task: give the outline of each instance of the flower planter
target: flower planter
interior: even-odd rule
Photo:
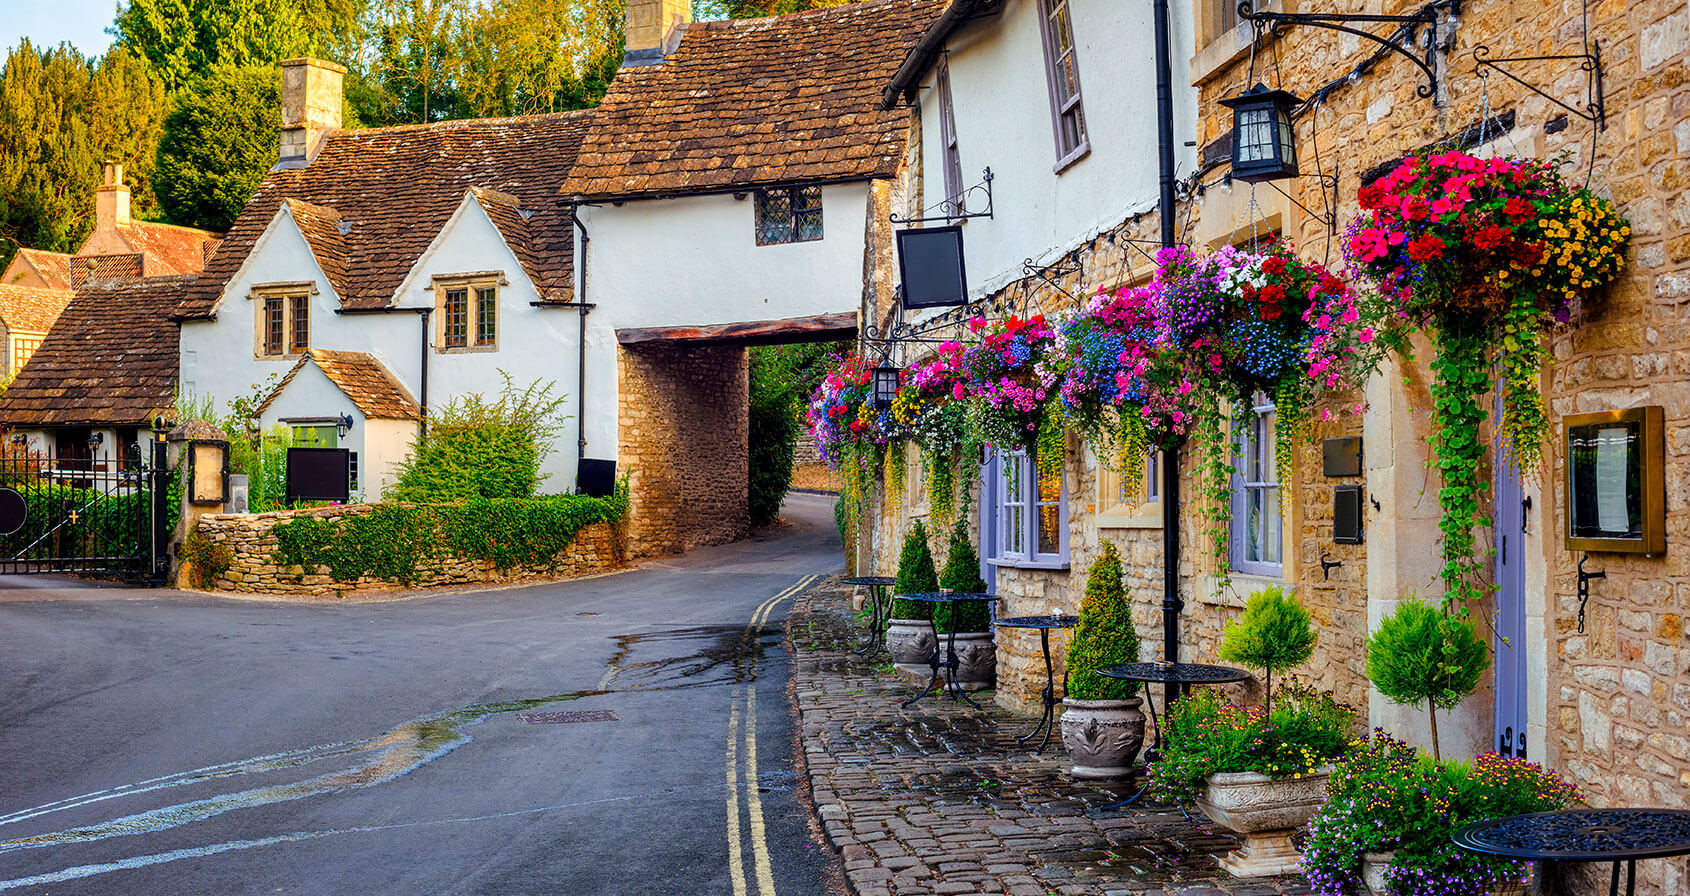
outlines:
[[[930,659],[935,645],[931,625],[927,620],[913,619],[890,619],[888,625],[886,640],[886,648],[898,670],[907,675],[918,675],[925,681],[931,674]]]
[[[1139,708],[1142,704],[1142,698],[1132,697],[1125,700],[1087,700],[1065,699],[1060,725],[1063,742],[1072,763],[1071,774],[1077,778],[1119,778],[1131,775],[1133,762],[1143,744],[1145,717]]]
[[[1369,851],[1364,853],[1361,873],[1362,879],[1371,896],[1390,896],[1390,891],[1385,878],[1385,872],[1395,857],[1395,851]],[[1514,881],[1499,885],[1492,890],[1493,896],[1524,896],[1528,886],[1528,882]]]
[[[1327,781],[1332,767],[1324,766],[1303,775],[1277,779],[1255,772],[1220,773],[1209,776],[1204,794],[1195,800],[1199,809],[1213,821],[1243,836],[1245,843],[1220,859],[1220,866],[1238,878],[1294,873],[1300,866],[1301,854],[1291,843],[1291,835],[1305,824],[1327,799]]]
[[[959,662],[956,677],[956,685],[966,691],[977,691],[993,687],[995,683],[996,657],[996,646],[991,632],[958,632],[955,637],[955,647]],[[944,649],[944,638],[942,634],[940,648]]]

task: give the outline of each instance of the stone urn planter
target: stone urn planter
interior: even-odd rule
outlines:
[[[1395,851],[1371,851],[1364,853],[1361,874],[1364,883],[1371,896],[1391,896],[1385,877],[1385,871],[1395,857]],[[1497,887],[1492,891],[1493,896],[1523,896],[1527,890],[1528,882],[1513,881]]]
[[[932,627],[926,619],[889,619],[886,640],[886,648],[896,668],[907,675],[919,675],[924,681],[931,675],[930,658],[935,645]]]
[[[977,691],[993,687],[995,683],[996,659],[996,648],[993,632],[957,632],[955,636],[955,647],[959,662],[956,677],[956,685],[966,691]],[[945,635],[940,636],[940,649],[944,650]]]
[[[1237,877],[1269,876],[1297,872],[1302,855],[1291,843],[1291,835],[1305,824],[1328,798],[1327,782],[1332,766],[1324,766],[1299,777],[1273,778],[1254,772],[1217,773],[1208,777],[1204,793],[1195,800],[1199,809],[1213,821],[1243,836],[1245,843],[1220,859],[1221,867]]]
[[[1146,716],[1140,709],[1143,700],[1136,696],[1123,700],[1082,700],[1067,698],[1063,700],[1065,709],[1059,722],[1062,739],[1072,764],[1071,773],[1075,778],[1120,778],[1132,774],[1131,766],[1143,743]]]

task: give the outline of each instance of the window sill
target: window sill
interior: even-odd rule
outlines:
[[[262,361],[296,361],[304,357],[308,354],[308,350],[304,352],[281,354],[275,354],[255,353],[255,360]]]
[[[994,558],[986,560],[988,565],[1001,569],[1019,569],[1061,571],[1066,571],[1070,569],[1070,563],[1065,560],[1037,560],[1003,559]]]
[[[1239,572],[1230,573],[1231,588],[1229,593],[1215,594],[1219,579],[1213,576],[1206,576],[1203,581],[1203,590],[1199,598],[1200,602],[1209,605],[1242,608],[1248,595],[1269,586],[1276,586],[1290,594],[1295,594],[1295,586],[1287,582],[1281,577]]]
[[[1068,154],[1057,160],[1052,169],[1054,174],[1061,175],[1068,168],[1076,163],[1089,154],[1090,150],[1089,137]]]
[[[498,352],[498,346],[495,344],[484,346],[444,347],[435,346],[435,353],[444,355],[457,354],[490,353]]]

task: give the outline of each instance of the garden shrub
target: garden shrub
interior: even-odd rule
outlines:
[[[391,502],[442,503],[479,498],[519,499],[532,497],[545,477],[539,471],[540,463],[551,448],[553,427],[562,419],[558,412],[565,398],[553,395],[554,383],[535,383],[518,391],[509,376],[501,371],[506,385],[496,402],[474,393],[458,396],[430,415],[427,429],[416,437],[405,460],[398,467],[397,478],[383,498]]]
[[[1266,704],[1271,710],[1273,674],[1302,665],[1311,657],[1317,638],[1310,615],[1291,594],[1275,586],[1269,586],[1254,593],[1248,598],[1241,618],[1226,625],[1218,655],[1222,659],[1265,671]]]
[[[1434,756],[1441,758],[1437,724],[1437,709],[1451,709],[1472,693],[1489,664],[1488,649],[1477,634],[1470,619],[1448,613],[1410,594],[1391,615],[1385,617],[1368,641],[1366,653],[1366,674],[1371,683],[1391,702],[1416,706],[1427,703]]]
[[[197,529],[184,540],[181,551],[181,558],[188,563],[192,574],[192,583],[198,590],[212,590],[217,579],[229,570],[234,560],[233,550],[225,543],[212,541]]]
[[[755,347],[750,350],[749,364],[748,455],[748,506],[751,524],[762,527],[777,518],[792,478],[795,448],[800,428],[797,413],[800,394],[791,369],[791,354],[782,347]]]
[[[966,522],[959,520],[952,529],[945,568],[939,582],[940,588],[960,593],[985,593],[987,585],[979,573],[979,560],[970,540]],[[988,602],[968,601],[955,604],[940,604],[933,608],[934,623],[939,632],[976,632],[990,631],[991,616]]]
[[[1114,544],[1104,540],[1101,554],[1090,567],[1077,627],[1069,646],[1067,659],[1068,679],[1067,696],[1081,700],[1123,700],[1136,695],[1139,683],[1105,677],[1097,673],[1098,668],[1139,661],[1140,640],[1131,616],[1131,602],[1123,583],[1124,570]]]
[[[901,551],[893,594],[930,593],[938,592],[939,584],[928,542],[926,528],[918,519],[906,534]],[[926,620],[931,618],[933,605],[925,602],[894,600],[891,618],[900,619]]]

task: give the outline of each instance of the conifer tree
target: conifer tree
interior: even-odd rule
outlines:
[[[958,593],[984,593],[988,586],[979,573],[979,558],[970,540],[966,523],[959,519],[951,532],[945,567],[939,582],[940,588]],[[987,602],[968,601],[955,604],[941,604],[935,608],[933,617],[938,631],[944,633],[953,629],[958,632],[978,632],[990,630],[990,614]]]
[[[1416,706],[1427,703],[1434,756],[1441,759],[1436,710],[1453,708],[1472,693],[1490,662],[1488,650],[1469,619],[1453,617],[1412,595],[1383,620],[1367,643],[1366,674],[1372,684],[1391,702]]]
[[[1096,670],[1109,666],[1139,661],[1140,640],[1131,616],[1131,601],[1124,587],[1124,571],[1114,544],[1104,540],[1101,553],[1089,570],[1077,628],[1069,644],[1067,662],[1068,679],[1067,696],[1081,700],[1125,700],[1137,693],[1138,683],[1102,676]]]
[[[894,594],[931,593],[938,591],[939,585],[925,527],[918,519],[906,534],[901,550]],[[932,603],[895,599],[891,618],[925,620],[930,618]]]

